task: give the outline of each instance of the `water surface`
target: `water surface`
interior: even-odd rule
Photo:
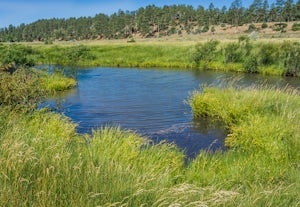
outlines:
[[[92,129],[105,126],[119,126],[124,129],[129,129],[135,131],[152,139],[157,142],[163,140],[167,140],[174,143],[186,151],[187,156],[192,157],[199,152],[200,149],[212,150],[223,149],[223,143],[227,133],[220,123],[213,123],[208,119],[203,119],[193,120],[191,109],[185,102],[194,90],[200,90],[200,86],[204,84],[217,84],[221,82],[225,83],[237,76],[237,73],[227,73],[211,71],[203,71],[199,72],[174,70],[142,69],[110,68],[90,68],[79,71],[77,88],[56,98],[48,100],[45,104],[51,107],[55,107],[78,124],[78,132],[83,133],[90,133]],[[261,83],[283,86],[290,84],[297,87],[297,82],[293,83],[294,79],[290,79],[252,75],[239,75],[237,85],[246,86]]]

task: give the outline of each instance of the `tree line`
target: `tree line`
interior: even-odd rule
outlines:
[[[22,24],[18,26],[9,25],[8,27],[0,29],[0,41],[4,42],[33,41],[41,41],[50,42],[54,40],[72,40],[95,39],[115,39],[132,37],[134,35],[138,35],[142,37],[152,37],[158,35],[164,36],[175,34],[180,34],[183,32],[196,34],[206,32],[210,30],[213,31],[213,25],[227,25],[238,26],[249,23],[285,22],[296,21],[300,20],[300,0],[296,2],[292,0],[276,0],[275,3],[269,4],[267,0],[254,0],[248,8],[242,7],[242,0],[234,0],[229,7],[216,8],[212,2],[207,9],[202,6],[195,7],[187,5],[175,5],[159,7],[152,5],[147,6],[131,12],[120,10],[112,15],[98,14],[93,17],[65,18],[42,19],[29,24]]]

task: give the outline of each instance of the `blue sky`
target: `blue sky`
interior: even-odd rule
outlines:
[[[86,16],[93,16],[98,13],[112,14],[113,12],[117,12],[119,9],[133,11],[151,4],[158,6],[178,4],[193,5],[195,8],[200,5],[207,7],[211,3],[220,8],[224,5],[229,7],[232,1],[219,0],[192,0],[188,1],[178,0],[151,0],[153,1],[139,0],[134,1],[132,0],[125,1],[119,0],[0,0],[0,28],[6,27],[10,24],[17,26],[22,23],[30,23],[39,19],[60,18],[64,18]],[[254,0],[243,0],[243,6],[247,7]],[[269,0],[270,4],[275,0]]]

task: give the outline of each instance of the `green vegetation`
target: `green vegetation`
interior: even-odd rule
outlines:
[[[34,52],[33,48],[29,46],[17,45],[10,45],[6,46],[4,45],[0,45],[0,72],[1,70],[13,72],[19,67],[21,66],[27,68],[34,65],[34,61],[33,56],[34,56]]]
[[[295,31],[299,31],[300,29],[300,23],[294,23],[292,26],[292,30]]]
[[[29,42],[36,41],[41,41],[46,44],[50,44],[56,40],[65,40],[69,41],[92,39],[116,39],[136,37],[143,37],[145,38],[166,36],[177,33],[178,35],[192,33],[197,34],[200,32],[205,33],[210,30],[213,34],[216,25],[240,26],[246,24],[269,22],[281,22],[274,26],[274,30],[284,32],[285,30],[284,22],[299,21],[300,17],[299,13],[300,1],[294,2],[290,0],[285,1],[279,0],[269,6],[268,0],[255,0],[250,4],[248,8],[242,7],[242,0],[233,0],[231,4],[229,3],[221,8],[217,8],[211,3],[207,9],[200,5],[196,8],[189,5],[168,5],[161,7],[150,5],[132,12],[119,10],[111,15],[101,14],[97,14],[93,17],[86,17],[62,19],[55,18],[47,20],[43,19],[29,24],[22,24],[18,26],[9,25],[7,28],[0,29],[0,41],[5,42],[16,42],[25,41]],[[249,32],[257,29],[253,24],[249,28]]]
[[[102,66],[151,68],[151,67],[193,69],[206,69],[252,73],[258,73],[267,75],[288,76],[298,76],[300,69],[300,43],[289,41],[273,43],[250,40],[249,36],[240,36],[238,42],[221,42],[213,40],[193,45],[155,44],[150,45],[133,42],[129,43],[95,46],[97,45],[74,45],[62,46],[56,45],[50,46],[38,45],[40,46],[4,45],[0,46],[0,54],[1,58],[0,65],[0,70],[13,71],[21,64],[25,66],[35,64],[61,66],[66,66],[68,74],[72,78],[76,79],[79,67]],[[62,74],[66,69],[64,67]],[[9,51],[15,51],[10,53]]]
[[[223,43],[218,47],[214,46],[213,41],[196,45],[193,56],[193,60],[199,68],[203,68],[228,71],[228,70],[240,72],[253,73],[257,73],[269,75],[274,75],[297,76],[300,70],[300,44],[297,42],[286,41],[282,43],[265,43],[252,41],[246,36],[241,36],[238,42]]]
[[[76,81],[73,79],[64,77],[63,74],[55,73],[50,76],[46,73],[41,71],[37,71],[33,69],[22,68],[20,67],[11,73],[0,71],[0,106],[8,106],[13,108],[17,110],[22,110],[26,111],[35,109],[38,103],[49,94],[52,94],[58,91],[66,90],[76,86]]]
[[[287,89],[285,91],[262,88],[234,89],[229,87],[224,89],[212,88],[204,88],[203,93],[195,92],[190,101],[195,116],[206,116],[222,120],[230,133],[225,141],[229,148],[227,151],[214,153],[203,151],[192,161],[185,163],[184,154],[171,144],[162,143],[155,145],[145,138],[132,132],[108,127],[96,130],[91,134],[77,134],[73,123],[64,116],[47,111],[47,109],[26,111],[20,110],[11,104],[18,102],[14,99],[0,105],[0,203],[4,206],[179,206],[292,206],[299,206],[300,171],[299,166],[300,135],[299,131],[300,115],[299,105],[300,99],[298,92]],[[37,90],[30,78],[26,83],[28,92]],[[14,74],[5,73],[9,77],[20,76],[28,70],[20,72],[17,70]],[[9,83],[10,79],[5,82],[1,81],[1,91]],[[24,107],[31,103],[23,102]],[[2,93],[7,94],[11,90],[7,90]]]
[[[288,76],[298,76],[300,69],[300,44],[297,42],[287,41],[274,43],[251,40],[248,36],[244,35],[239,37],[238,42],[221,42],[214,40],[198,43],[194,45],[156,44],[143,44],[135,42],[127,43],[121,43],[110,45],[105,44],[100,46],[92,45],[69,45],[65,46],[59,45],[48,46],[42,45],[35,46],[13,45],[0,45],[0,70],[12,71],[21,64],[25,67],[34,64],[61,66],[66,66],[68,74],[72,78],[76,79],[79,67],[101,66],[124,67],[133,67],[148,68],[155,67],[166,68],[199,69],[206,69],[252,73],[258,73],[267,75]],[[66,68],[61,72],[63,73]]]
[[[188,46],[160,45],[141,45],[134,43],[124,45],[84,46],[67,47],[57,46],[28,47],[17,45],[1,45],[0,103],[0,203],[4,206],[205,206],[299,206],[300,172],[299,164],[300,160],[300,123],[299,92],[288,89],[282,90],[262,88],[235,89],[231,87],[223,88],[204,88],[202,93],[195,91],[190,101],[195,117],[203,116],[223,121],[229,133],[226,142],[229,150],[214,153],[203,151],[193,160],[185,162],[184,153],[171,144],[164,143],[156,144],[133,132],[107,127],[96,130],[91,134],[78,134],[75,129],[76,125],[64,116],[50,112],[46,109],[36,110],[36,105],[49,94],[76,86],[76,81],[63,77],[64,71],[55,71],[50,75],[44,70],[37,71],[29,68],[28,62],[35,63],[71,66],[71,72],[77,71],[79,65],[108,65],[112,66],[204,68],[266,73],[274,74],[273,70],[278,70],[280,74],[296,75],[299,70],[299,44],[288,42],[273,44],[252,42],[246,37],[241,37],[237,43],[220,43],[215,41],[199,44],[192,48]]]
[[[207,185],[231,186],[231,189],[239,188],[237,198],[241,206],[295,206],[299,205],[299,195],[298,193],[300,185],[299,175],[300,171],[299,164],[300,158],[299,153],[300,147],[299,136],[300,112],[299,108],[300,98],[298,92],[288,89],[284,91],[276,89],[260,88],[256,88],[236,89],[229,87],[223,89],[204,87],[203,93],[195,92],[190,102],[196,117],[203,116],[221,120],[223,121],[229,132],[226,143],[230,150],[222,154],[214,155],[200,154],[190,166],[190,175],[194,178],[189,181],[204,183]]]
[[[143,45],[134,43],[126,44],[95,46],[61,46],[45,47],[43,46],[35,49],[42,55],[37,57],[37,62],[41,64],[46,64],[63,65],[69,66],[71,60],[67,54],[71,54],[79,48],[85,48],[84,51],[79,58],[76,58],[76,65],[83,66],[102,66],[125,67],[135,67],[148,68],[153,67],[176,68],[192,68],[194,64],[190,60],[191,49],[189,46],[161,45]]]

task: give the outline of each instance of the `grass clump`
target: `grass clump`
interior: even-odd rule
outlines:
[[[45,73],[41,72],[40,77],[40,81],[41,87],[45,89],[48,93],[53,93],[70,89],[76,87],[77,83],[75,80],[76,79],[66,77],[62,74],[58,72],[52,73],[54,74],[49,75]]]
[[[222,154],[212,155],[202,152],[191,165],[190,180],[194,183],[204,183],[207,185],[216,185],[220,184],[230,189],[240,188],[237,192],[244,194],[246,196],[237,196],[234,200],[244,204],[240,206],[248,206],[251,199],[253,205],[279,206],[289,205],[290,206],[298,206],[299,195],[296,192],[298,191],[300,182],[298,174],[300,173],[299,165],[300,157],[299,153],[300,149],[299,135],[300,113],[299,107],[300,100],[299,93],[290,89],[282,90],[266,88],[256,88],[236,89],[229,87],[222,89],[213,87],[211,88],[204,88],[203,93],[195,92],[190,101],[195,116],[206,116],[222,120],[228,129],[229,133],[225,143],[230,149]],[[200,176],[195,176],[197,171]]]
[[[160,197],[158,192],[176,182],[176,176],[183,166],[183,155],[174,146],[166,144],[151,146],[147,140],[131,132],[121,131],[117,128],[105,128],[93,132],[93,135],[78,135],[75,130],[75,125],[63,116],[43,111],[38,111],[28,114],[21,114],[1,107],[1,115],[0,170],[2,175],[0,179],[1,188],[0,195],[1,204],[5,206],[89,206],[103,205],[105,206],[126,204],[132,206],[152,203]]]
[[[64,77],[62,74],[57,73],[50,75],[42,71],[38,71],[34,69],[19,67],[12,73],[0,71],[0,106],[8,106],[24,110],[33,110],[41,100],[51,93],[68,89],[76,86],[76,81],[73,79]]]

